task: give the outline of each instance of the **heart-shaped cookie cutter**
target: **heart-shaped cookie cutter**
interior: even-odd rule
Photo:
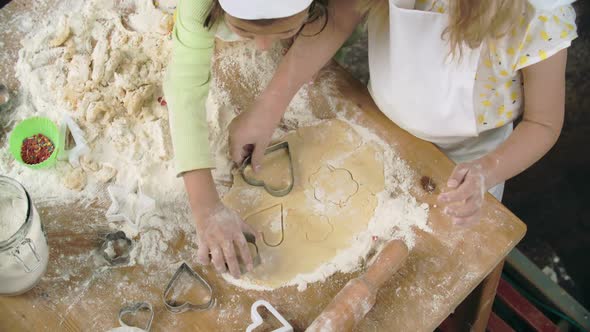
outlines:
[[[257,309],[260,307],[264,307],[271,312],[274,316],[283,326],[277,329],[273,330],[273,332],[294,332],[293,328],[285,318],[268,302],[264,300],[257,300],[251,307],[251,315],[252,323],[247,327],[246,332],[251,332],[258,327],[263,324],[263,320],[259,313]]]
[[[266,185],[264,181],[252,178],[247,176],[244,172],[245,168],[251,163],[251,155],[245,158],[240,168],[240,172],[245,182],[250,185],[255,186],[263,187],[271,195],[277,197],[282,197],[288,195],[291,191],[294,185],[294,176],[292,159],[290,150],[289,145],[287,141],[283,141],[270,146],[265,150],[265,155],[273,152],[278,150],[285,149],[287,153],[289,161],[289,170],[291,178],[288,186],[284,188],[273,188]]]
[[[193,311],[202,311],[210,309],[215,305],[216,301],[211,285],[199,274],[191,268],[184,262],[183,262],[177,270],[168,284],[163,294],[162,299],[167,310],[176,314],[185,312],[190,310]],[[187,273],[192,278],[200,284],[205,287],[210,295],[209,301],[202,304],[194,304],[187,301],[181,304],[177,304],[176,302],[168,302],[167,297],[180,277],[183,273]]]
[[[142,310],[146,310],[150,312],[150,317],[148,321],[144,330],[149,332],[150,331],[154,316],[154,312],[151,304],[146,302],[138,302],[133,304],[127,305],[120,309],[118,317],[119,323],[122,327],[136,327],[134,326],[129,326],[123,321],[123,317],[128,314],[134,314]]]

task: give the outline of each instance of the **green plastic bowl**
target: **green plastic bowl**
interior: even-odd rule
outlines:
[[[24,165],[32,169],[40,169],[50,167],[55,165],[60,147],[60,133],[58,128],[50,119],[42,117],[31,117],[17,124],[11,134],[9,142],[9,149],[15,160]],[[50,139],[54,146],[54,151],[47,160],[37,164],[28,164],[23,161],[21,155],[22,142],[27,138],[35,135],[40,134],[44,135]]]

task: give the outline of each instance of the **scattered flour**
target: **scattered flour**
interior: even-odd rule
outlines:
[[[131,254],[131,264],[170,266],[179,259],[170,253],[171,241],[176,240],[181,232],[188,235],[186,250],[194,252],[194,231],[182,182],[177,178],[173,167],[166,108],[157,101],[162,95],[161,83],[172,45],[166,35],[169,28],[169,14],[154,7],[151,1],[129,0],[90,0],[73,4],[70,11],[58,13],[51,21],[29,35],[23,40],[16,71],[24,91],[23,103],[13,112],[16,122],[34,115],[46,116],[59,123],[64,114],[70,114],[85,132],[91,151],[80,168],[74,169],[69,163],[60,161],[55,168],[48,170],[31,170],[16,163],[9,154],[7,146],[0,148],[0,172],[23,183],[39,203],[86,201],[90,204],[97,197],[104,199],[106,185],[113,184],[128,188],[138,183],[144,193],[156,200],[159,209],[156,215],[143,218],[135,228],[123,223],[111,223],[110,227],[123,230],[136,241]],[[402,238],[411,249],[415,243],[414,228],[428,231],[428,207],[420,205],[410,194],[412,172],[393,150],[374,133],[349,119],[345,120],[362,136],[365,143],[373,142],[382,148],[386,187],[384,191],[377,194],[378,205],[366,231],[356,236],[348,248],[310,274],[299,275],[286,285],[296,285],[301,291],[309,283],[324,280],[337,271],[349,272],[358,269],[363,259],[375,245],[375,236],[381,240]],[[220,195],[225,194],[231,185],[232,164],[229,157],[227,128],[232,119],[243,110],[233,105],[250,105],[270,80],[283,51],[281,46],[267,52],[256,51],[247,42],[235,47],[222,49],[214,60],[215,72],[206,106],[211,145],[217,167],[213,172]],[[296,128],[320,123],[324,119],[343,114],[336,109],[357,107],[345,102],[336,94],[333,73],[325,69],[315,81],[304,86],[293,99],[274,137],[279,137]],[[85,177],[85,182],[72,191],[66,188],[63,181],[74,172]],[[252,289],[265,290],[259,286],[227,277],[236,286]],[[231,95],[227,92],[236,88],[252,92],[252,96]],[[244,199],[258,199],[245,192]],[[161,7],[171,6],[167,1],[160,1]]]

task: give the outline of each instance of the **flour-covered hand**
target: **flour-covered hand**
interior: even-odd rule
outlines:
[[[231,123],[229,127],[229,136],[230,152],[232,160],[239,165],[251,154],[252,156],[251,162],[254,170],[258,171],[264,156],[265,151],[280,120],[282,114],[274,111],[270,102],[259,98],[252,109],[242,113],[235,118]]]
[[[252,234],[256,234],[254,230],[247,224],[242,219],[236,212],[221,203],[219,203],[208,215],[203,222],[197,225],[198,245],[197,255],[199,264],[208,265],[211,261],[218,273],[222,273],[227,272],[228,267],[231,275],[235,278],[239,278],[240,272],[237,253],[239,253],[241,259],[249,272],[253,269],[253,261],[243,232],[248,232]]]
[[[475,162],[460,164],[456,166],[447,182],[448,191],[439,195],[438,200],[445,205],[444,212],[451,217],[455,225],[467,225],[479,221],[481,208],[483,204],[486,191],[488,190],[486,182],[486,173],[483,166],[479,163]]]

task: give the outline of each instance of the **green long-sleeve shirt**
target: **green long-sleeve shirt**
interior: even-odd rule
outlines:
[[[172,57],[164,83],[164,91],[170,114],[170,128],[175,157],[175,167],[179,174],[196,169],[211,168],[215,166],[210,152],[205,104],[209,89],[211,58],[213,54],[215,33],[202,25],[212,0],[180,0],[177,5],[176,22],[172,33],[173,43]]]

